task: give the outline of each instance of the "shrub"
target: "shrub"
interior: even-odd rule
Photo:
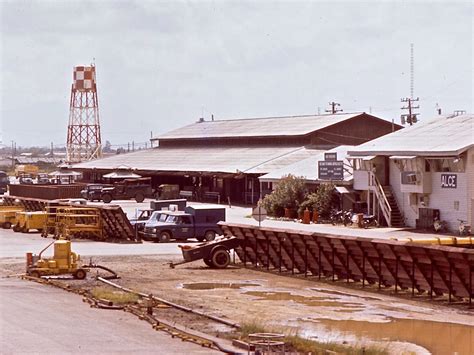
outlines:
[[[265,197],[262,202],[262,206],[266,209],[268,214],[279,217],[284,215],[284,210],[285,208],[297,210],[302,202],[305,198],[306,191],[304,178],[289,174],[289,175],[283,177],[278,184],[273,192]]]
[[[328,184],[321,184],[318,188],[315,193],[312,193],[306,196],[306,198],[299,207],[299,211],[300,213],[307,208],[310,210],[317,210],[320,216],[325,217],[329,217],[333,203],[334,195],[333,193],[334,189],[334,185],[330,183]]]

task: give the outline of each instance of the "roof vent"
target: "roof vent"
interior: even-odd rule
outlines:
[[[203,117],[200,117],[197,122],[197,123],[201,123],[205,121]]]

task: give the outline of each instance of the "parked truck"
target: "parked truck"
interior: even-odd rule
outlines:
[[[178,240],[186,240],[192,238],[202,241],[206,240],[209,241],[214,240],[217,235],[221,234],[220,227],[216,224],[220,221],[225,221],[225,207],[191,206],[187,206],[184,211],[155,211],[149,220],[145,225],[143,236],[144,239],[155,240],[161,242],[168,242],[173,239]]]
[[[171,211],[184,211],[186,207],[187,201],[184,199],[175,199],[171,200],[158,200],[150,202],[150,208],[137,209],[135,217],[128,219],[137,232],[142,232],[146,224],[150,219],[154,211],[160,211],[164,210]],[[156,219],[156,215],[155,215],[153,219]]]
[[[26,165],[17,165],[15,169],[15,178],[19,178],[23,176],[27,176],[31,178],[36,178],[37,174],[38,176],[39,169],[37,166],[28,164],[24,164]]]
[[[7,173],[3,171],[0,171],[0,194],[3,194],[7,192],[7,190],[9,183],[9,179]]]

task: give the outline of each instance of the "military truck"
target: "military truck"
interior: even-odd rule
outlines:
[[[81,191],[81,196],[91,201],[95,200],[102,201],[109,204],[112,200],[121,200],[134,199],[139,203],[144,201],[145,197],[153,197],[153,190],[151,186],[151,178],[137,178],[135,179],[125,179],[112,185],[98,184],[90,184]]]
[[[155,211],[145,225],[143,239],[147,239],[162,242],[168,242],[173,239],[178,240],[186,240],[192,238],[202,241],[206,240],[209,241],[214,240],[217,235],[221,234],[221,230],[217,224],[220,221],[226,221],[225,208],[220,206],[215,207],[203,206],[187,206],[184,211]]]

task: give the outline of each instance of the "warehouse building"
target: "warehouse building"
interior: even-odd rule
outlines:
[[[150,176],[155,187],[161,184],[178,184],[181,190],[195,192],[201,198],[217,198],[223,201],[252,204],[260,198],[260,186],[258,177],[341,145],[358,145],[401,128],[402,127],[366,113],[345,113],[340,114],[295,116],[207,121],[201,119],[197,122],[175,130],[152,139],[154,148],[76,164],[72,167],[83,173],[85,179],[92,182],[100,181],[104,174],[112,172],[118,168],[127,169],[142,176]]]
[[[367,203],[371,212],[379,215],[390,226],[406,225],[411,227],[432,228],[434,218],[438,217],[447,223],[449,230],[457,231],[461,219],[472,226],[474,219],[474,115],[469,114],[454,116],[441,116],[421,122],[397,132],[379,138],[352,149],[348,152],[354,163],[354,189],[367,192]]]

